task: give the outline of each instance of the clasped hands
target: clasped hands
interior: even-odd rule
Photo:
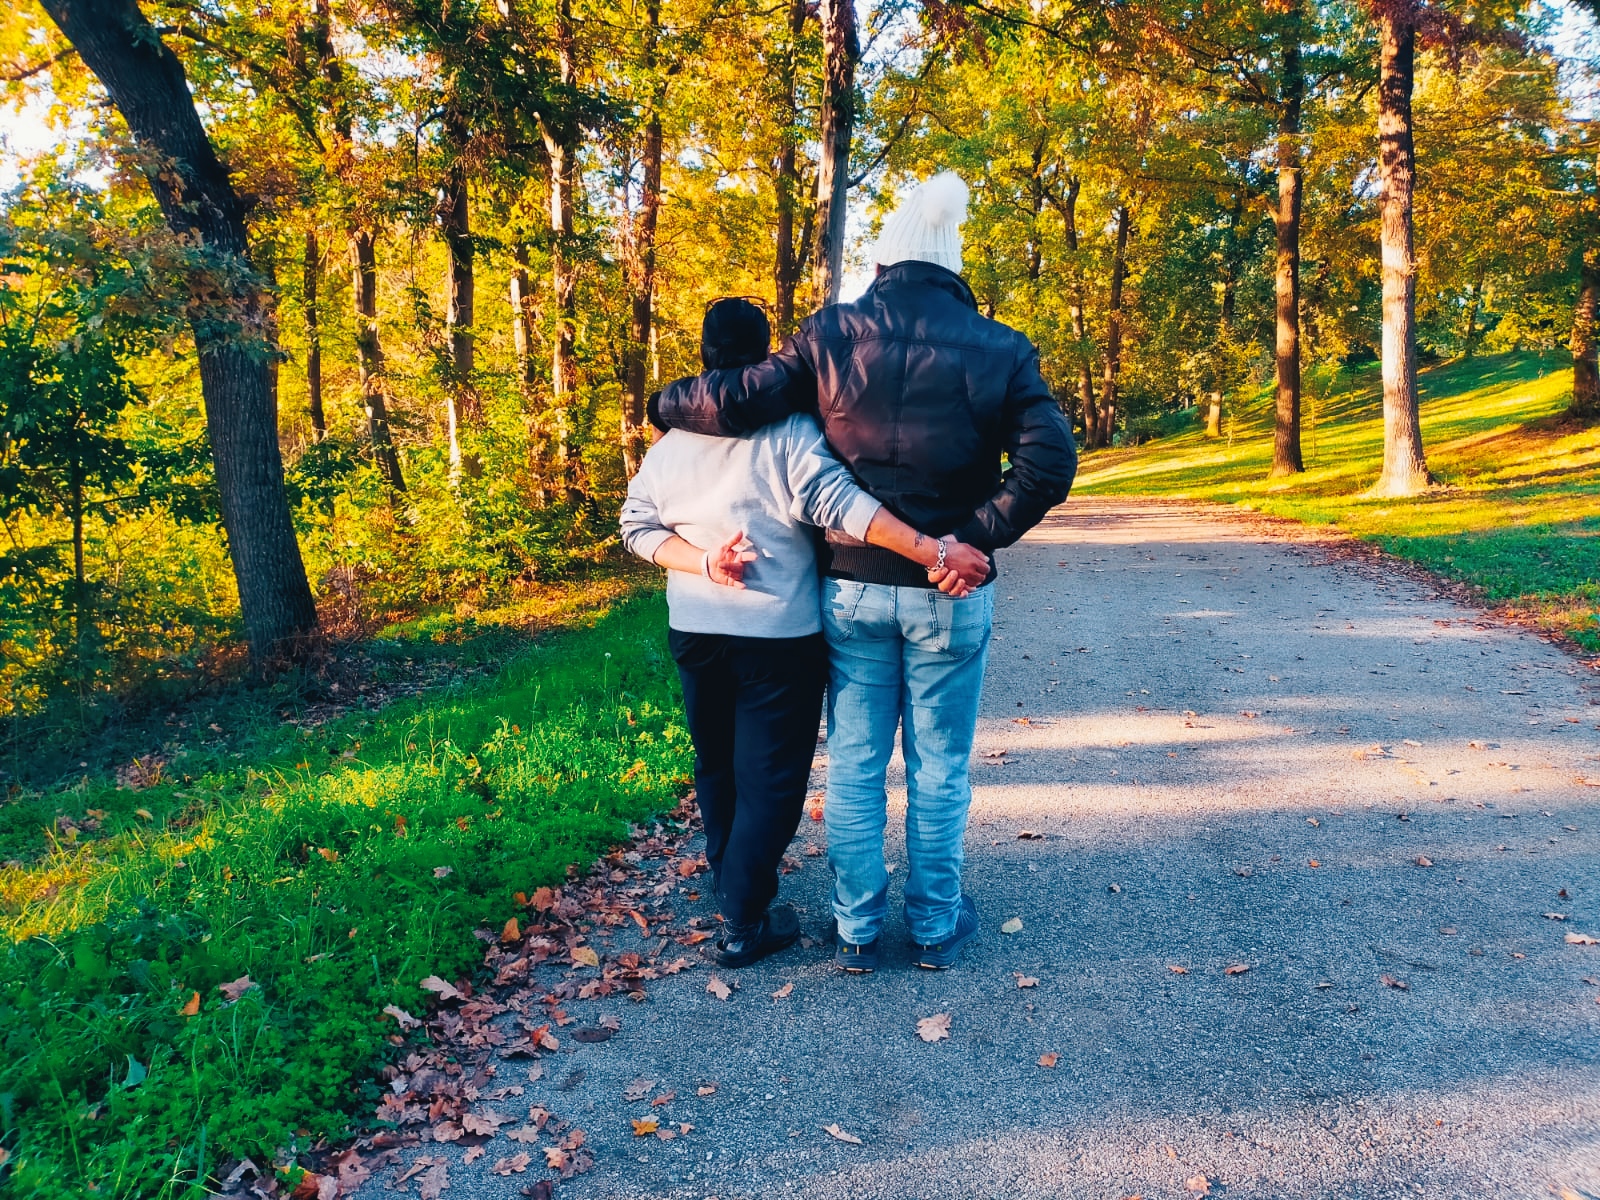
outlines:
[[[934,564],[927,564],[928,578],[939,590],[956,598],[964,598],[988,579],[989,560],[983,552],[950,536],[935,541],[930,540],[935,558]],[[744,590],[743,576],[747,565],[759,557],[746,541],[744,531],[739,530],[716,547],[705,552],[703,573],[716,584]],[[943,568],[937,565],[937,547],[941,541],[945,549]]]

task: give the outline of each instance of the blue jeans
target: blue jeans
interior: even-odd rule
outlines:
[[[899,727],[907,780],[906,844],[909,862],[905,885],[906,921],[913,941],[939,944],[954,931],[962,893],[960,880],[971,791],[969,767],[993,616],[991,585],[959,601],[935,590],[826,579],[823,588],[822,615],[830,662],[828,709],[828,790],[825,810],[830,862],[835,878],[833,906],[841,938],[860,945],[878,938],[887,914],[888,877],[882,846],[887,822],[886,771]]]

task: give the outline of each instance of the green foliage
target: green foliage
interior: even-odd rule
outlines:
[[[688,745],[676,707],[660,600],[624,601],[595,624],[524,650],[493,680],[324,725],[282,728],[277,751],[248,762],[172,763],[172,775],[134,794],[91,779],[73,801],[103,814],[102,838],[71,844],[60,838],[34,862],[0,871],[0,917],[14,943],[0,965],[0,1139],[14,1153],[11,1195],[44,1196],[88,1188],[117,1197],[187,1195],[225,1157],[250,1153],[260,1160],[340,1131],[376,1101],[375,1068],[388,1048],[384,1004],[420,1009],[424,975],[466,975],[479,958],[472,930],[513,914],[512,893],[551,883],[625,834],[627,823],[668,806],[686,785]],[[230,1004],[215,989],[246,974],[258,985]],[[194,991],[202,996],[198,1016],[180,1015]]]

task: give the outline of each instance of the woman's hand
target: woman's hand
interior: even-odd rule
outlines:
[[[940,539],[945,547],[944,568],[929,568],[929,579],[942,591],[961,599],[987,580],[989,572],[989,558],[981,551],[952,537]]]
[[[747,545],[741,548],[745,540],[744,530],[740,530],[714,549],[706,552],[704,572],[714,583],[736,589],[744,589],[743,577],[746,565],[757,560],[758,555]]]

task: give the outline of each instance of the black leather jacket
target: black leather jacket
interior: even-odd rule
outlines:
[[[951,533],[986,552],[1012,544],[1066,497],[1076,470],[1076,452],[1071,430],[1040,374],[1038,353],[1026,336],[977,312],[974,295],[958,275],[934,264],[909,260],[884,269],[859,301],[827,307],[810,317],[778,351],[761,363],[676,381],[651,400],[650,418],[657,426],[725,436],[740,436],[800,411],[819,416],[828,442],[865,489],[907,523],[934,537]],[[843,546],[833,538],[832,576],[927,587],[921,568],[875,547]]]

